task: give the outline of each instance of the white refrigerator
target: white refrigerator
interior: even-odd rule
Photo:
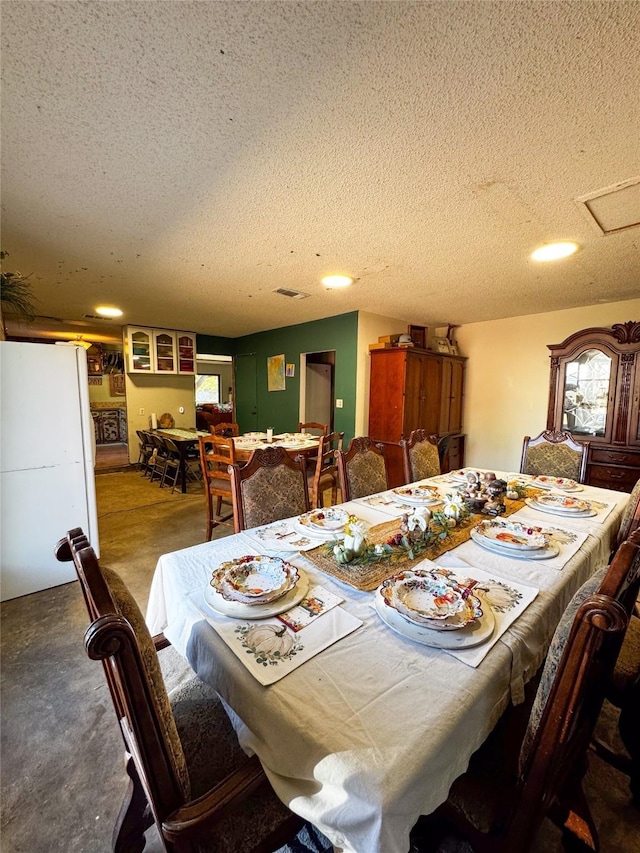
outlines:
[[[77,579],[73,563],[60,563],[55,558],[54,547],[70,528],[81,527],[98,554],[98,532],[94,472],[95,446],[94,429],[90,411],[86,352],[82,347],[0,341],[0,596],[3,601],[65,583]]]

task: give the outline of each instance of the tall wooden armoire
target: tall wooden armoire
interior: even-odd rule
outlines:
[[[412,347],[371,350],[371,367],[369,413],[369,437],[384,444],[390,485],[397,486],[404,482],[401,450],[397,443],[403,438],[408,438],[412,430],[422,428],[440,436],[443,450],[442,471],[463,467],[464,461],[464,437],[462,433],[462,410],[464,367],[464,357],[443,355]]]

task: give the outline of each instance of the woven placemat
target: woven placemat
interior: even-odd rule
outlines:
[[[387,578],[399,572],[410,568],[425,559],[433,560],[442,554],[469,540],[472,528],[481,520],[488,517],[480,514],[473,514],[449,530],[449,535],[444,539],[440,539],[420,553],[417,557],[410,559],[402,552],[395,553],[384,559],[372,564],[339,564],[331,553],[327,555],[324,544],[304,554],[318,569],[362,591],[373,591]],[[375,526],[370,529],[368,539],[371,544],[381,544],[399,531],[401,519],[395,519]],[[506,510],[502,517],[510,515],[524,507],[524,501],[505,500]]]

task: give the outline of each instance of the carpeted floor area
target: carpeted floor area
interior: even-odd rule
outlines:
[[[122,760],[122,742],[101,666],[85,657],[82,637],[88,621],[78,583],[73,583],[2,603],[1,740],[2,763],[0,845],[3,853],[106,853],[111,849],[110,837],[126,784]],[[161,554],[205,541],[205,501],[199,483],[191,483],[186,495],[150,483],[132,470],[97,475],[101,562],[121,573],[144,612],[155,564]],[[587,792],[601,835],[603,853],[636,853],[640,848],[640,813],[631,803],[625,777],[593,757],[587,777]],[[192,672],[171,647],[160,652],[161,665],[170,689]],[[534,844],[534,853],[561,853],[558,831],[545,824]],[[154,828],[148,834],[147,853],[161,853],[161,843]],[[468,853],[465,844],[449,839],[441,853]],[[610,708],[601,721],[615,733],[615,717]],[[230,527],[218,527],[215,536],[229,535]]]

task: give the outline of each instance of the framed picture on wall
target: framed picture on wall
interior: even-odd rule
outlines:
[[[408,325],[408,333],[414,345],[419,348],[426,349],[426,327],[413,325]]]

